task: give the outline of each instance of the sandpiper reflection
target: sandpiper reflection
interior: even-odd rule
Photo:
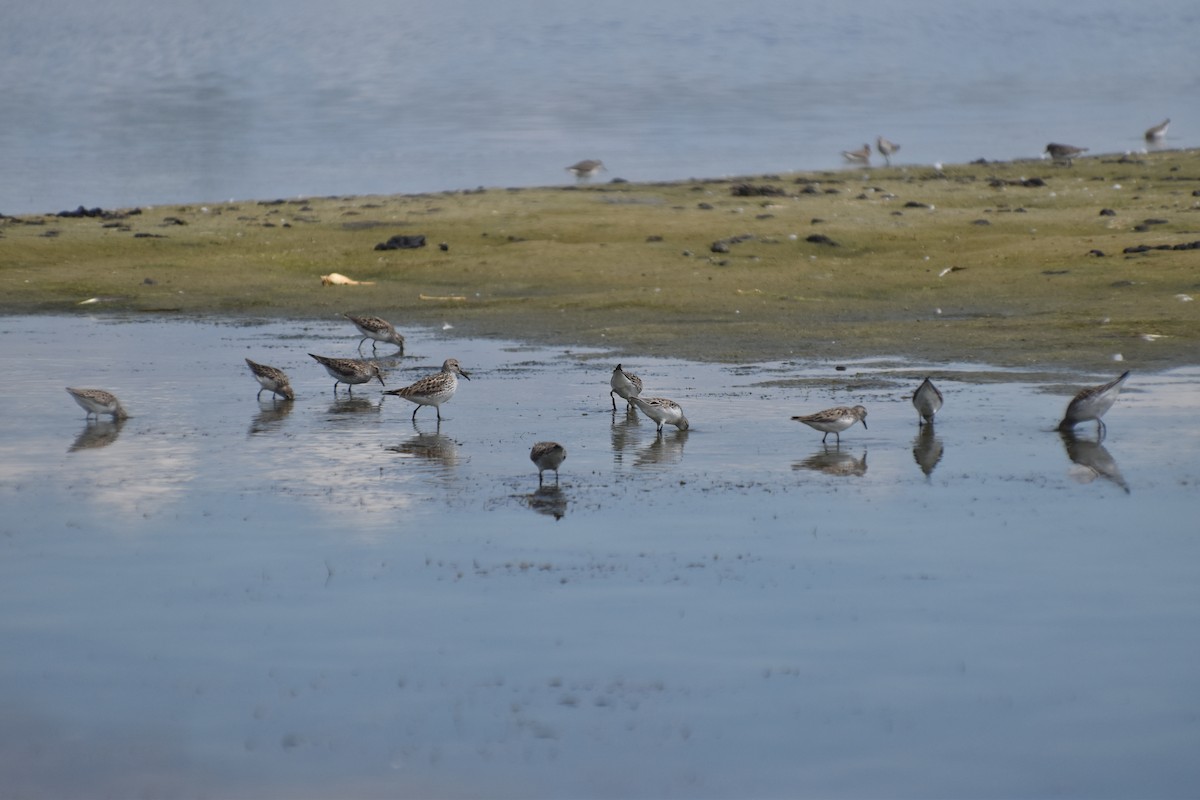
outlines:
[[[690,432],[686,430],[677,430],[671,433],[663,432],[657,433],[652,441],[638,450],[635,459],[635,466],[641,467],[645,466],[677,464],[682,461],[684,447]]]
[[[917,435],[914,439],[912,450],[914,459],[926,477],[930,476],[944,455],[944,447],[942,441],[936,435],[934,426],[930,423],[921,426]]]
[[[280,400],[273,398],[265,402],[260,400],[258,413],[252,418],[248,431],[248,436],[273,433],[281,428],[283,420],[290,414],[294,407],[294,401]]]
[[[347,394],[335,398],[331,403],[328,409],[329,415],[347,415],[373,412],[378,413],[382,407],[382,402],[365,397],[352,396]]]
[[[1071,470],[1071,477],[1079,483],[1089,483],[1100,477],[1112,482],[1121,488],[1127,494],[1131,492],[1130,488],[1120,471],[1115,460],[1104,445],[1102,436],[1098,439],[1090,439],[1077,436],[1072,429],[1064,429],[1059,431],[1069,459],[1079,467]]]
[[[432,431],[424,431],[419,427],[419,423],[413,423],[414,435],[395,445],[388,446],[386,450],[433,465],[448,469],[456,467],[460,461],[459,445],[451,438],[440,433],[440,426],[435,426]]]
[[[558,520],[565,516],[568,503],[566,495],[562,488],[556,484],[539,486],[537,490],[525,496],[525,501],[529,508],[537,513],[553,517]]]
[[[793,470],[808,469],[838,476],[863,476],[867,470],[867,453],[864,449],[861,457],[857,458],[849,452],[843,452],[836,446],[831,447],[825,446],[822,450],[803,460],[793,464]]]
[[[117,438],[126,421],[123,417],[112,420],[95,420],[87,422],[72,444],[68,449],[68,452],[75,452],[81,450],[105,447],[113,443]]]
[[[630,404],[624,411],[616,410],[612,411],[612,423],[610,431],[614,460],[620,463],[624,452],[640,441],[639,428],[640,417],[637,410]]]

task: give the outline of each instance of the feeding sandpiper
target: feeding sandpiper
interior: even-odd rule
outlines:
[[[858,422],[862,422],[863,428],[867,428],[866,421],[867,411],[861,404],[853,407],[835,407],[804,416],[793,416],[792,420],[801,422],[825,434],[821,443],[825,443],[828,433],[833,432],[837,438],[836,442],[840,445],[840,433]]]
[[[445,361],[440,372],[422,378],[409,386],[385,392],[387,394],[402,397],[416,404],[412,417],[414,422],[418,409],[424,405],[433,405],[437,413],[437,420],[441,423],[440,405],[449,401],[453,396],[458,386],[457,375],[470,380],[469,374],[462,370],[457,359],[450,358]]]
[[[1145,141],[1154,143],[1159,142],[1164,139],[1171,120],[1168,118],[1157,125],[1153,126],[1145,131],[1144,135]]]
[[[530,459],[537,466],[539,474],[539,484],[542,484],[543,472],[548,469],[554,470],[557,484],[558,480],[558,469],[566,457],[567,453],[564,447],[559,443],[550,441],[542,441],[534,444],[530,453]]]
[[[610,395],[613,411],[616,412],[615,396],[620,396],[632,405],[629,398],[640,394],[643,387],[642,380],[637,375],[624,371],[620,363],[614,369],[610,381]]]
[[[394,344],[398,346],[402,356],[404,349],[405,341],[403,336],[399,334],[391,323],[377,316],[355,316],[346,313],[344,316],[355,325],[363,336],[358,346],[360,353],[363,343],[369,339],[373,340],[373,353],[379,342]]]
[[[1046,145],[1044,153],[1049,155],[1053,161],[1060,162],[1064,162],[1070,165],[1074,157],[1088,151],[1087,147],[1080,147],[1052,142]]]
[[[592,159],[580,160],[575,164],[565,168],[568,171],[572,172],[577,178],[584,180],[589,179],[600,171],[606,169],[602,161]]]
[[[324,366],[330,376],[335,377],[334,391],[336,395],[338,383],[343,383],[348,386],[348,390],[352,395],[352,385],[366,383],[373,379],[378,379],[381,385],[385,385],[382,372],[376,363],[363,360],[325,357],[309,353],[311,357]]]
[[[1071,430],[1079,423],[1095,419],[1097,425],[1097,435],[1102,440],[1106,433],[1106,427],[1101,418],[1115,403],[1124,383],[1131,373],[1127,370],[1114,380],[1098,386],[1083,389],[1070,401],[1063,418],[1058,427],[1059,431]]]
[[[257,363],[248,358],[244,359],[261,387],[256,398],[261,397],[262,390],[271,391],[273,396],[278,395],[287,400],[294,400],[294,392],[290,384],[288,376],[280,369],[270,366]]]
[[[864,143],[860,149],[854,150],[842,151],[843,158],[849,163],[861,165],[869,165],[871,149],[869,144]]]
[[[664,424],[671,424],[682,430],[689,430],[689,423],[680,405],[674,401],[666,398],[656,397],[643,398],[637,395],[630,395],[627,399],[657,424],[657,431],[661,434]]]
[[[886,166],[890,166],[890,156],[900,149],[900,145],[892,142],[882,136],[877,136],[877,148],[879,152],[885,159]]]
[[[94,415],[98,417],[105,414],[110,415],[115,420],[123,420],[129,416],[115,395],[107,391],[98,389],[84,389],[67,387],[66,390],[87,413],[84,417]]]
[[[939,411],[943,404],[943,396],[927,376],[922,383],[914,393],[912,403],[919,415],[919,425],[925,423],[933,424],[935,414]]]

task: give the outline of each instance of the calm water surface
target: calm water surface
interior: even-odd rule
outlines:
[[[0,318],[6,410],[0,421],[0,783],[6,796],[345,797],[420,796],[560,797],[937,796],[1191,797],[1200,775],[1194,755],[1200,742],[1200,542],[1195,523],[1200,431],[1176,421],[1195,415],[1200,369],[1134,374],[1098,444],[1089,425],[1068,441],[1052,430],[1072,392],[1109,375],[1046,375],[880,358],[846,365],[798,362],[715,365],[455,338],[451,331],[410,331],[405,358],[381,357],[389,387],[402,386],[456,356],[470,374],[436,426],[435,416],[373,386],[340,393],[307,353],[352,356],[358,339],[347,322],[144,321],[83,317]],[[611,410],[606,381],[616,360],[686,408],[693,429],[656,434],[646,419]],[[845,402],[867,405],[869,429],[854,427],[836,448],[788,417]],[[108,387],[134,415],[122,424],[86,423],[64,385]],[[295,403],[257,402],[244,356],[285,368],[297,391]],[[907,397],[928,372],[948,398],[934,430],[920,433]],[[560,483],[540,488],[527,450],[546,437],[568,447]]]
[[[1024,0],[987,4],[933,0],[826,3],[768,0],[751,4],[704,0],[576,4],[548,0],[331,3],[319,0],[166,4],[149,0],[47,0],[7,6],[0,29],[0,176],[0,212],[13,214],[77,208],[337,194],[389,193],[560,183],[572,179],[562,168],[584,158],[602,158],[610,169],[601,179],[653,180],[841,167],[841,152],[884,135],[902,145],[897,164],[1037,157],[1049,141],[1067,142],[1104,154],[1141,148],[1143,130],[1170,116],[1169,147],[1200,145],[1200,51],[1194,46],[1200,11],[1194,0],[1092,0],[1085,6]]]

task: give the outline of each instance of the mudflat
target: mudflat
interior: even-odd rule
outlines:
[[[451,315],[459,333],[713,361],[761,361],[799,356],[827,359],[896,354],[923,360],[1095,368],[1120,359],[1151,369],[1193,363],[1200,337],[1200,192],[1200,149],[1077,158],[1070,166],[1047,161],[981,162],[940,168],[913,166],[636,184],[619,179],[552,187],[399,195],[250,200],[130,209],[86,209],[0,219],[0,313],[139,312],[149,315],[326,318],[345,312],[382,315],[398,326],[439,324]]]

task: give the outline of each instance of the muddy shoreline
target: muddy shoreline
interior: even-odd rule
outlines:
[[[1,313],[131,313],[159,319],[208,317],[331,320],[346,312],[384,315],[400,327],[453,325],[461,334],[731,363],[795,358],[832,359],[893,355],[929,361],[1097,369],[1118,361],[1153,370],[1194,363],[1200,336],[1198,261],[1200,233],[1200,151],[1167,151],[1147,154],[1082,158],[1069,167],[1045,162],[1014,162],[793,174],[649,184],[622,183],[399,196],[314,198],[137,209],[109,215],[47,215],[0,219]],[[426,245],[394,250],[376,248],[398,235]],[[328,275],[347,275],[352,285],[322,285]]]

